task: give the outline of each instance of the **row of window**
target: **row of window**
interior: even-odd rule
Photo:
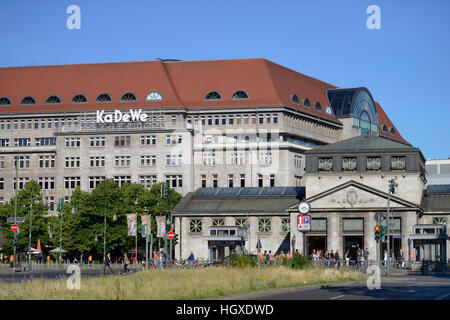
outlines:
[[[262,233],[272,233],[272,220],[277,218],[261,217],[263,218],[257,218],[257,232]],[[189,219],[189,233],[203,233],[203,224],[202,219],[197,218]],[[290,231],[290,218],[280,218],[281,227],[279,232],[286,233]],[[248,231],[248,218],[235,218],[234,221],[235,225],[243,228]],[[225,218],[212,218],[212,226],[225,226]],[[218,236],[231,235],[229,234],[221,234],[222,230],[211,230],[209,235],[214,236]]]
[[[402,170],[406,169],[406,158],[403,156],[391,156],[391,162],[390,166],[391,170]],[[356,171],[357,165],[357,161],[356,157],[344,157],[342,160],[342,169],[345,171]],[[366,164],[366,170],[381,170],[381,157],[367,157]],[[318,167],[319,165],[319,171],[333,171],[333,158],[328,157],[326,158],[319,158]]]
[[[38,177],[38,182],[42,190],[55,190],[55,177]],[[173,188],[181,188],[183,185],[183,180],[182,175],[165,175],[165,182]],[[140,175],[138,182],[147,188],[151,188],[152,185],[158,183],[156,175]],[[81,177],[64,177],[64,189],[75,189],[76,187],[81,185]],[[93,189],[103,180],[107,178],[104,176],[89,176],[89,188]],[[114,176],[114,181],[116,181],[120,187],[125,183],[131,183],[132,181],[131,176]],[[18,177],[18,189],[22,190],[26,183],[30,181],[30,177]],[[5,178],[0,177],[0,190],[4,190],[5,184]],[[16,178],[13,179],[14,190],[16,187]]]
[[[232,100],[248,100],[249,96],[248,93],[242,90],[238,90],[233,93],[231,97]],[[133,102],[138,101],[137,97],[134,93],[130,92],[126,92],[120,97],[120,102]],[[205,99],[207,101],[218,101],[222,100],[222,95],[217,91],[211,91],[206,94]],[[146,101],[162,101],[163,99],[162,94],[156,91],[153,91],[146,95]],[[97,97],[95,101],[98,103],[109,102],[113,102],[112,96],[108,93],[100,93]],[[88,103],[88,99],[86,95],[82,94],[76,94],[71,101],[72,104],[77,104]],[[32,96],[26,96],[21,99],[20,105],[33,105],[37,104],[37,99]],[[45,104],[62,104],[62,100],[59,96],[55,95],[51,95],[45,100]],[[5,106],[12,105],[12,100],[8,97],[0,97],[0,106]]]
[[[270,123],[277,124],[278,122],[278,114],[271,114],[268,113],[264,114],[259,114],[258,116],[255,114],[232,115],[196,116],[187,116],[187,122],[191,125],[193,120],[195,125],[199,125],[199,121],[203,126],[208,125],[210,126],[215,125],[231,125],[238,124],[236,125],[245,124],[256,124],[257,122],[260,124],[272,124]]]
[[[238,184],[235,184],[235,174],[227,174],[227,185],[229,188],[238,187],[246,187],[246,181],[245,174],[241,174],[237,175],[237,179]],[[211,187],[215,188],[219,187],[218,183],[218,179],[219,175],[217,174],[211,174],[211,183],[209,186],[207,182],[208,180],[206,174],[202,174],[200,177],[201,181],[201,188]],[[257,174],[257,181],[258,187],[264,187],[264,178],[262,174]],[[275,174],[270,174],[268,182],[270,187],[275,187]]]
[[[114,136],[114,146],[120,147],[127,146],[131,146],[131,136]],[[81,146],[81,137],[66,137],[65,140],[65,148],[76,148]],[[90,137],[90,147],[105,147],[106,143],[106,137],[102,136],[100,137]],[[182,143],[182,135],[166,135],[166,145],[176,145]],[[140,136],[140,145],[156,145],[156,135],[151,135],[147,136]]]
[[[245,157],[244,153],[231,153],[229,159],[229,164],[234,165],[245,165],[246,163]],[[213,152],[206,152],[208,153],[203,153],[203,165],[206,166],[215,166],[217,163],[216,158],[216,154]],[[260,152],[259,155],[259,164],[263,166],[266,165],[272,165],[272,153],[270,152]]]
[[[56,137],[44,137],[40,138],[35,138],[35,146],[45,146],[56,145]],[[14,138],[14,146],[31,146],[31,139],[29,138]],[[7,139],[0,139],[0,146],[3,147],[9,147],[10,145],[10,139],[5,138]]]
[[[297,94],[291,94],[291,102],[294,104],[299,105],[300,103],[299,99]],[[302,102],[304,107],[309,108],[311,108],[311,104],[309,99],[307,98],[302,98]],[[318,102],[314,102],[313,105],[314,105],[314,109],[319,112],[322,112],[322,107],[320,103]],[[325,106],[324,108],[326,113],[330,115],[332,115],[332,110],[330,106]]]

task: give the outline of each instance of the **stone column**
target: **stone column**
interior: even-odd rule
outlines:
[[[340,221],[340,217],[341,216],[336,213],[330,213],[330,214],[327,218],[327,247],[326,249],[330,251],[335,250],[333,251],[339,250],[340,254],[342,254],[342,246],[340,245],[342,236]]]

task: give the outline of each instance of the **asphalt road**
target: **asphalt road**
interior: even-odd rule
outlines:
[[[310,287],[293,288],[274,291],[274,290],[247,295],[235,296],[229,299],[262,300],[450,300],[450,274],[421,275],[415,274],[408,274],[389,277],[390,278],[382,277],[380,289],[368,290],[366,282],[325,285],[318,285]]]

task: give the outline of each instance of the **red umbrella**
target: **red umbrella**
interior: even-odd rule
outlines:
[[[37,245],[37,249],[38,251],[42,251],[41,248],[40,240],[38,239]]]

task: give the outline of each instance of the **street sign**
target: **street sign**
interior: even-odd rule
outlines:
[[[11,230],[15,232],[18,231],[19,228],[17,224],[13,224],[11,227]]]
[[[26,219],[25,217],[15,217],[17,218],[12,217],[8,217],[7,219],[7,223],[14,223],[12,224],[20,223],[24,223]]]
[[[311,220],[309,215],[298,215],[298,231],[305,232],[306,232],[310,231]]]
[[[174,233],[171,231],[168,232],[168,237],[169,239],[173,239],[174,237]]]
[[[393,238],[405,238],[405,236],[403,235],[393,235]]]

